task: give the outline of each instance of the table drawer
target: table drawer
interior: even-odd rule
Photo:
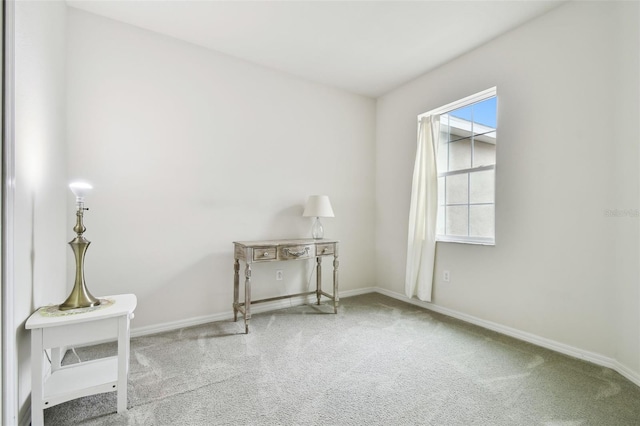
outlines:
[[[298,259],[306,259],[310,258],[315,257],[315,245],[293,245],[289,246],[283,246],[279,247],[279,251],[278,255],[279,259],[283,260]]]
[[[266,260],[272,260],[276,259],[277,255],[276,247],[267,247],[263,248],[253,248],[253,261]]]
[[[332,244],[319,244],[316,246],[318,256],[329,255],[334,255],[335,253],[335,244],[331,243]]]

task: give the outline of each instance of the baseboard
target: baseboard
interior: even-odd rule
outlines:
[[[613,369],[635,384],[640,386],[640,375],[622,364],[615,359],[596,353],[577,348],[549,339],[496,323],[478,318],[476,317],[413,298],[409,298],[402,294],[385,289],[376,287],[374,291],[381,294],[436,312],[512,337],[547,349],[590,362],[605,367]]]
[[[634,383],[638,386],[640,386],[640,375],[617,361],[616,361],[613,369],[626,378]]]
[[[231,320],[234,316],[230,309],[229,312],[215,314],[191,318],[183,320],[169,322],[143,327],[131,329],[131,337],[136,337],[160,333],[188,327],[196,326],[213,322]],[[315,295],[304,297],[298,297],[263,303],[251,307],[251,313],[254,314],[301,305],[307,303],[313,302]],[[368,293],[374,292],[375,288],[371,287],[362,289],[340,291],[340,299]]]

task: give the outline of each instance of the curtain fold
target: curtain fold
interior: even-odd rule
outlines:
[[[410,298],[416,295],[421,300],[431,302],[436,242],[436,227],[438,207],[437,156],[438,139],[440,123],[439,115],[420,118],[418,131],[416,157],[414,168],[409,219],[407,260],[406,269],[405,294]]]

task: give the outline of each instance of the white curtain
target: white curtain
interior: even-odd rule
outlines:
[[[408,246],[406,272],[405,293],[410,298],[416,295],[420,300],[431,301],[432,287],[436,241],[436,227],[438,207],[438,187],[436,166],[439,129],[439,115],[420,118],[418,132],[418,139],[412,186],[408,236]]]

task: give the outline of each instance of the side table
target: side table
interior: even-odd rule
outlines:
[[[124,412],[127,407],[127,383],[129,363],[130,321],[134,316],[133,312],[137,304],[137,297],[133,294],[101,297],[102,305],[98,307],[60,312],[52,312],[51,307],[40,308],[29,317],[25,327],[31,331],[32,394],[31,398],[32,426],[39,426],[44,424],[44,409],[77,398],[106,392],[117,391],[117,413]],[[65,366],[61,366],[60,348],[78,346],[100,341],[106,341],[116,339],[118,343],[118,355],[114,356]],[[51,371],[45,368],[45,349],[51,349]]]

